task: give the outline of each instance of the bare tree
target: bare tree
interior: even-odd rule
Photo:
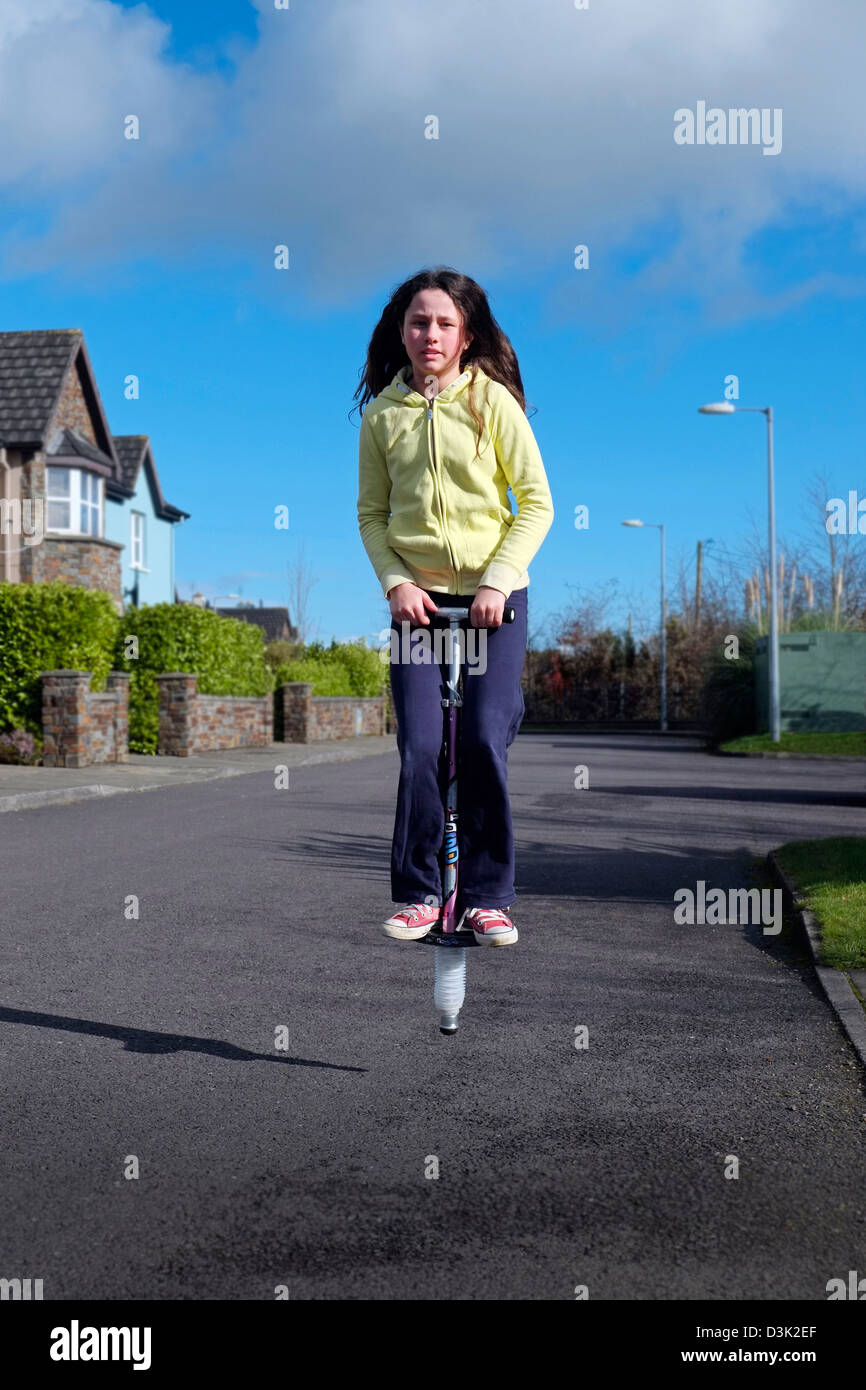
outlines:
[[[558,615],[553,618],[552,625],[554,629],[556,645],[567,652],[573,653],[589,638],[607,625],[609,608],[618,596],[619,583],[616,577],[597,583],[593,588],[586,587],[580,588],[578,600],[572,597],[573,586],[567,583],[565,587],[569,592],[569,600]]]
[[[318,581],[313,578],[302,542],[300,554],[294,561],[287,564],[287,582],[289,601],[288,605],[290,621],[297,631],[299,643],[307,644],[311,639],[309,628],[310,621],[308,612],[310,588]]]
[[[808,543],[813,564],[820,576],[819,587],[819,605],[833,616],[834,628],[862,625],[866,616],[866,570],[862,545],[857,545],[858,538],[846,533],[838,536],[827,529],[827,504],[834,495],[839,495],[839,489],[832,489],[825,471],[815,472],[807,495],[810,524]],[[819,553],[826,544],[826,570],[821,564]]]

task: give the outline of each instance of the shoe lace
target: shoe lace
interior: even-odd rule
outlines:
[[[427,903],[423,904],[411,904],[406,906],[401,915],[406,915],[416,919],[432,909]]]

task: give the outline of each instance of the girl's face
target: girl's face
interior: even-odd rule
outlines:
[[[464,333],[462,317],[452,299],[442,290],[433,288],[420,291],[414,296],[406,312],[401,330],[401,338],[413,367],[417,385],[431,375],[437,377],[440,391],[460,374],[460,357],[472,341],[472,335]]]

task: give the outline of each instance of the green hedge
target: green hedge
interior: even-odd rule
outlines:
[[[192,605],[167,603],[131,609],[121,618],[109,594],[56,581],[46,584],[0,583],[0,729],[24,728],[41,737],[41,676],[47,669],[91,670],[93,691],[103,690],[110,670],[130,672],[130,751],[155,754],[158,740],[159,687],[155,676],[172,670],[196,673],[200,694],[263,696],[285,681],[309,680],[316,695],[379,696],[388,681],[388,667],[379,659],[378,650],[359,639],[352,643],[309,644],[299,659],[278,668],[275,679],[265,659],[265,633],[254,625]],[[133,656],[129,638],[137,639],[137,656]]]
[[[58,581],[37,584],[0,582],[0,729],[24,728],[41,736],[41,675],[51,669],[79,669],[93,672],[92,690],[104,690],[105,678],[113,666],[113,656],[120,619],[110,595],[102,591],[86,589]]]
[[[275,683],[264,659],[265,634],[260,627],[192,605],[165,603],[129,610],[120,624],[113,664],[115,669],[130,671],[130,718],[129,745],[132,752],[156,753],[158,738],[159,692],[156,676],[173,670],[197,674],[199,694],[263,696],[272,691]],[[130,656],[130,638],[138,638],[138,657]]]
[[[353,642],[339,644],[334,638],[329,648],[318,642],[306,646],[302,657],[277,668],[274,681],[278,686],[291,681],[306,681],[312,683],[312,696],[345,696],[374,697],[380,695],[388,679],[388,667],[381,661],[377,649],[367,646],[361,638]]]
[[[200,693],[262,696],[273,690],[273,678],[264,660],[265,635],[260,628],[192,605],[164,604],[131,609],[121,619],[109,594],[57,581],[45,584],[0,583],[0,729],[24,728],[41,736],[41,675],[48,669],[75,669],[92,671],[91,690],[104,690],[106,675],[113,669],[130,672],[130,750],[155,754],[157,748],[159,691],[155,676],[174,669],[196,673]],[[128,637],[138,638],[138,657],[129,654]]]

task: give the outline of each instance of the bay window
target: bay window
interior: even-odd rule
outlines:
[[[81,469],[47,466],[46,471],[46,522],[47,530],[55,533],[80,534],[97,537],[102,535],[102,482],[98,475]]]

